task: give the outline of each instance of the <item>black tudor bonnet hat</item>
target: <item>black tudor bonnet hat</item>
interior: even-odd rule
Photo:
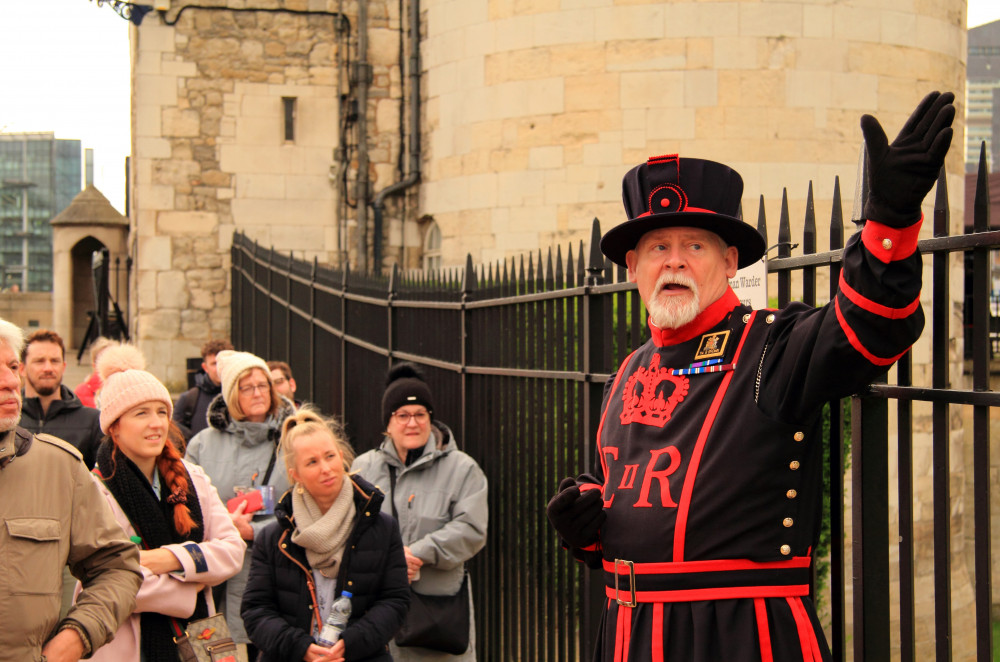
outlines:
[[[403,406],[417,404],[425,406],[429,413],[433,414],[434,406],[430,390],[417,366],[408,362],[403,362],[392,367],[387,375],[386,388],[382,400],[382,414],[384,425],[388,426],[389,420],[393,412]]]
[[[675,154],[654,157],[630,170],[623,178],[623,200],[628,220],[608,231],[601,240],[601,251],[616,264],[626,267],[625,255],[636,246],[643,235],[651,230],[667,227],[694,227],[708,230],[718,235],[729,245],[738,248],[738,267],[743,268],[758,261],[765,253],[765,240],[756,229],[739,218],[743,184],[740,174],[722,163],[694,158],[682,158]]]

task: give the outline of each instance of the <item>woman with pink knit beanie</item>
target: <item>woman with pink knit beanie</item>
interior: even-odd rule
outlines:
[[[178,653],[173,637],[185,629],[187,622],[216,613],[211,587],[224,581],[240,570],[246,547],[205,471],[182,460],[174,446],[167,442],[172,403],[169,392],[145,367],[143,355],[133,346],[117,344],[103,351],[96,366],[102,381],[100,426],[106,437],[98,449],[95,476],[119,524],[140,548],[143,581],[137,596],[136,610],[115,634],[112,641],[96,651],[91,659],[101,662],[176,662]]]

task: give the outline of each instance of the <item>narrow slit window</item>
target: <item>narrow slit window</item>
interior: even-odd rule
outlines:
[[[295,139],[295,126],[297,97],[282,97],[283,113],[284,140],[287,142],[293,142]]]

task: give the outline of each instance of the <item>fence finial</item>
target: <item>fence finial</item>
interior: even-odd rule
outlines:
[[[803,232],[803,254],[814,254],[816,251],[816,233],[815,208],[813,186],[812,180],[809,181]]]
[[[945,169],[942,165],[937,180],[936,185],[934,209],[934,236],[948,236],[950,233],[950,207],[948,201],[948,190]]]
[[[592,285],[600,283],[601,273],[604,268],[604,257],[600,249],[601,231],[599,219],[595,217],[592,223],[591,241],[589,259],[587,267],[587,273]]]
[[[778,257],[790,257],[792,244],[791,239],[790,220],[787,195],[787,188],[783,188],[781,211],[779,222],[778,245]]]
[[[868,169],[867,146],[863,142],[860,151],[858,164],[854,198],[851,216],[851,220],[856,224],[863,224],[865,220],[864,215],[864,206],[868,196]]]
[[[835,250],[844,247],[844,237],[843,216],[840,185],[839,176],[835,176],[835,183],[832,203],[830,233],[830,250]]]
[[[764,239],[765,246],[767,246],[768,239],[765,208],[764,197],[761,193],[759,200],[759,205],[757,225],[757,229]]]
[[[478,285],[474,265],[472,259],[471,253],[467,253],[467,258],[464,273],[462,287],[462,294],[468,294],[476,290]]]
[[[981,146],[977,178],[976,190],[973,207],[974,231],[988,231],[990,227],[990,211],[989,178],[989,166],[987,157],[986,142],[982,141]]]

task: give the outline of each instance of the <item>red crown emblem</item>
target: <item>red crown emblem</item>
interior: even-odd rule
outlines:
[[[622,424],[626,425],[635,422],[662,428],[671,417],[676,406],[682,401],[689,391],[689,382],[687,377],[672,375],[668,369],[659,367],[660,356],[654,353],[648,369],[641,366],[626,380],[622,397],[623,408],[620,418]],[[671,390],[666,384],[672,384]]]

